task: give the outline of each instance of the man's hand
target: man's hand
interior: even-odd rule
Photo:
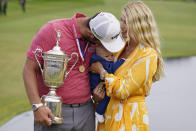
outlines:
[[[41,102],[37,85],[38,85],[37,78],[37,71],[40,70],[38,64],[29,58],[27,58],[27,59],[24,66],[23,73],[23,77],[26,90],[31,105],[37,103],[41,103]],[[49,118],[53,120],[54,118],[54,117],[49,108],[45,106],[41,106],[35,111],[34,112],[34,116],[35,122],[36,122],[43,126],[50,126],[52,124]]]
[[[103,84],[101,83],[99,83],[93,91],[93,99],[96,103],[102,100],[103,98],[104,100],[105,95],[105,91],[103,87]]]
[[[42,126],[50,126],[52,124],[51,121],[52,120],[54,120],[54,116],[49,108],[45,106],[41,106],[43,107],[39,107],[35,112],[34,110],[34,118],[35,122],[36,122]]]

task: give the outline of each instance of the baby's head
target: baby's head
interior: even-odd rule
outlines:
[[[107,61],[112,61],[113,63],[114,59],[114,54],[110,52],[107,50],[106,49],[102,44],[100,44],[96,46],[96,54],[101,57]]]

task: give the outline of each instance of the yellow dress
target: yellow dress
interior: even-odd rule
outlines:
[[[155,50],[150,47],[143,44],[139,44],[126,60],[117,70],[114,74],[106,74],[105,81],[106,85],[106,89],[107,95],[111,98],[104,116],[105,118],[105,123],[102,124],[98,123],[98,131],[149,131],[149,119],[147,109],[145,102],[145,98],[149,93],[152,83],[152,78],[156,71],[157,67],[157,54]]]

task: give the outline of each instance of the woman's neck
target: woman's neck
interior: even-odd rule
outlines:
[[[122,51],[121,56],[120,54],[119,59],[123,59],[121,58],[127,59],[130,55],[135,49],[139,43],[133,42],[135,41],[131,41],[128,43],[126,43],[126,45],[124,49],[124,51]]]

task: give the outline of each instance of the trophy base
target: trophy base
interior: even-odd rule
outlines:
[[[51,122],[52,120],[52,124],[62,124],[63,123],[63,119],[58,117],[54,117],[56,118],[53,120],[50,119]]]

